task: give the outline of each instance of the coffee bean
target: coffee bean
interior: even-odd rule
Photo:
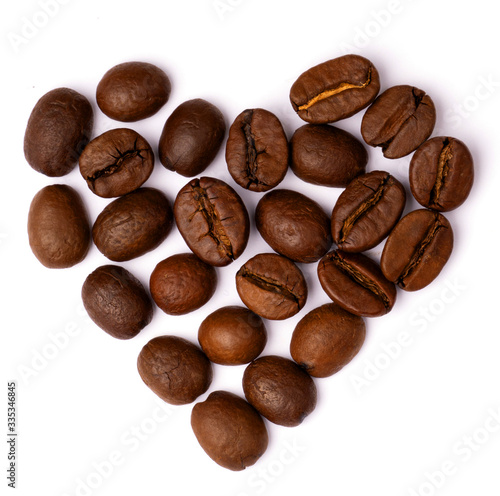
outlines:
[[[260,317],[246,308],[238,306],[227,306],[217,310],[208,316],[202,323],[198,332],[198,340],[204,352],[212,362],[224,365],[239,365],[248,363],[258,357],[265,347],[267,340],[267,333],[264,323]]]
[[[82,261],[87,254],[90,244],[90,225],[85,207],[77,191],[67,185],[58,184],[45,187],[36,194],[31,203],[28,216],[28,235],[30,247],[38,260],[45,266],[49,268],[66,268],[71,267]]]
[[[407,85],[402,85],[389,88],[377,98],[364,114],[361,127],[361,132],[366,143],[374,147],[381,147],[385,158],[393,159],[405,156],[417,149],[431,134],[436,120],[436,111],[433,101],[423,90]]]
[[[182,103],[166,121],[159,142],[159,155],[161,163],[168,169],[188,178],[202,173],[215,158],[222,144],[225,134],[226,127],[223,115],[217,107],[202,99],[195,99]]]
[[[291,169],[300,179],[313,184],[332,187],[345,187],[357,176],[364,173],[368,160],[368,154],[362,143],[349,133],[329,125],[316,125],[308,124],[299,128],[294,134],[291,141],[292,158],[291,163]]]
[[[380,89],[379,75],[376,69],[370,61],[363,57],[350,54],[320,64],[304,72],[293,85],[290,92],[290,99],[294,109],[302,119],[308,122],[318,124],[333,122],[352,116],[370,104],[376,97]]]
[[[82,288],[82,298],[85,309],[93,322],[110,335],[118,339],[129,339],[134,337],[146,326],[151,322],[153,315],[153,305],[148,295],[139,280],[128,271],[117,265],[105,265],[98,268],[87,277]]]
[[[131,192],[140,187],[151,175],[154,165],[154,154],[148,142],[134,130],[122,128],[108,131],[93,140],[89,143],[80,157],[79,164],[81,174],[91,191],[97,195],[106,198],[121,196]]]
[[[396,300],[396,286],[385,278],[378,264],[365,255],[358,253],[349,253],[337,250],[326,255],[320,262],[318,266],[318,275],[322,288],[333,301],[349,312],[359,316],[373,317],[382,316],[391,310]]]
[[[235,471],[240,471],[254,464],[266,450],[268,445],[268,433],[262,417],[249,403],[235,394],[223,391],[216,391],[211,393],[205,401],[196,404],[193,408],[191,416],[191,425],[194,433],[199,443],[206,453],[217,463],[223,467]]]
[[[313,411],[316,405],[317,397],[316,387],[312,378],[300,367],[293,361],[283,357],[270,355],[258,358],[246,367],[243,377],[243,388],[247,401],[256,408],[259,413],[273,423],[289,427],[298,426]]]
[[[244,188],[257,192],[267,191],[278,185],[284,178],[288,168],[289,154],[287,138],[281,123],[274,114],[266,110],[258,108],[245,110],[236,118],[229,131],[229,135],[226,147],[226,160],[230,174],[237,184]]]
[[[445,212],[455,209],[467,199],[473,184],[474,176],[474,168],[472,155],[464,143],[456,138],[446,137],[435,137],[421,145],[414,154],[410,164],[410,185],[414,198],[423,206],[438,211]]]
[[[331,224],[331,228],[334,240],[340,249],[347,252],[360,252],[373,248],[386,238],[389,233],[398,221],[405,207],[406,197],[405,189],[400,182],[387,172],[381,171],[374,171],[358,177],[352,181],[339,197],[333,210]]]
[[[366,331],[366,327],[362,318],[346,311],[336,304],[325,304],[311,311],[299,321],[292,335],[290,347],[290,353],[295,362],[301,366],[313,377],[328,377],[338,372],[354,358],[364,343]]]
[[[272,320],[284,320],[298,313],[306,303],[307,297],[307,286],[303,274],[295,264],[286,258],[276,254],[258,254],[245,263],[236,274],[236,285],[238,293],[244,304],[251,310],[262,317]]]
[[[246,247],[249,235],[249,217],[245,206],[238,194],[227,184],[219,179],[208,177],[203,177],[191,181],[179,191],[174,204],[174,214],[179,231],[189,247],[201,260],[215,266],[225,266],[231,263],[241,255]]]
[[[203,262],[196,256],[190,253],[172,255],[156,265],[150,277],[150,290],[155,303],[166,313],[172,315],[182,315],[198,309],[209,301],[215,292],[217,284],[217,273],[213,267]]]
[[[142,349],[139,355],[137,364],[139,374],[146,385],[163,400],[172,405],[182,405],[190,403],[207,391],[212,381],[213,373],[211,363],[198,346],[183,338],[175,336],[159,336],[149,341]]]
[[[24,151],[25,157],[31,167],[36,171],[51,177],[58,177],[68,174],[76,165],[80,155],[90,138],[93,125],[93,110],[87,98],[72,89],[64,88],[59,88],[51,91],[42,96],[33,109],[29,118],[24,138]]]
[[[414,291],[422,289],[433,281],[440,273],[450,256],[453,248],[453,232],[449,221],[440,213],[424,209],[420,209],[409,213],[400,220],[388,238],[381,257],[381,268],[386,278],[395,283],[401,288],[407,291]]]
[[[151,116],[158,112],[169,99],[171,88],[170,80],[164,72],[154,65],[143,62],[127,62],[115,66],[105,73],[98,85],[96,95],[98,105],[103,113],[109,117],[118,121],[129,122],[137,121]]]
[[[311,263],[320,259],[328,250],[332,243],[330,228],[330,220],[319,204],[302,194],[291,190],[281,189],[266,193],[258,203],[255,214],[256,226],[260,234],[272,249],[296,262]]]
[[[172,212],[169,201],[161,191],[151,188],[140,188],[113,201],[104,208],[95,221],[92,232],[94,242],[101,253],[111,260],[116,261],[126,261],[140,256],[158,247],[164,240],[170,231],[173,223]]]

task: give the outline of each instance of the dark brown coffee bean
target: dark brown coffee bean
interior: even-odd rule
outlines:
[[[292,158],[291,163],[292,170],[300,179],[313,184],[332,187],[345,187],[357,176],[364,173],[368,160],[368,154],[362,143],[349,133],[329,125],[308,125],[301,126],[294,134],[291,141]]]
[[[311,263],[320,259],[328,250],[332,243],[330,228],[330,220],[319,204],[302,194],[291,190],[281,189],[266,193],[258,203],[255,214],[256,226],[260,234],[272,249],[296,262]]]
[[[191,416],[191,425],[194,433],[199,443],[206,453],[217,463],[223,467],[235,471],[240,471],[254,464],[266,450],[268,445],[268,433],[262,417],[249,403],[235,394],[223,391],[216,391],[211,393],[205,401],[196,404],[193,408]]]
[[[168,200],[161,191],[151,188],[141,188],[115,200],[106,206],[96,219],[92,232],[94,242],[101,253],[111,260],[116,261],[126,261],[140,256],[158,247],[164,240],[170,231],[173,223],[172,211]]]
[[[245,110],[236,118],[229,131],[229,135],[226,147],[226,160],[230,174],[237,184],[244,188],[257,192],[267,191],[278,185],[284,178],[288,168],[289,154],[287,138],[281,123],[274,114],[266,110],[258,108]]]
[[[90,244],[90,225],[85,207],[78,193],[72,188],[66,185],[57,184],[45,187],[36,194],[31,203],[28,216],[28,234],[30,247],[38,260],[45,266],[49,268],[67,268],[75,265],[83,260],[87,254]]]
[[[158,264],[150,276],[150,290],[155,303],[166,313],[172,315],[182,315],[198,309],[209,301],[215,292],[217,285],[217,274],[214,267],[203,262],[196,256],[191,253],[172,255]]]
[[[241,255],[246,247],[249,235],[249,217],[245,206],[238,194],[227,184],[219,179],[208,177],[203,177],[191,181],[179,191],[174,204],[174,214],[177,225],[182,236],[191,250],[203,261],[215,266],[225,266],[231,263]]]
[[[262,317],[272,320],[284,320],[298,313],[306,303],[307,297],[307,286],[303,275],[299,268],[291,261],[279,255],[270,253],[256,255],[245,263],[236,274],[236,285],[238,293],[244,304],[251,310]]]
[[[243,388],[247,401],[257,409],[259,413],[273,423],[289,427],[297,426],[313,411],[316,405],[317,397],[316,387],[312,378],[300,367],[293,361],[283,357],[273,355],[258,358],[248,365],[243,376]]]
[[[267,333],[264,323],[260,317],[246,308],[238,306],[229,306],[218,309],[208,316],[202,323],[198,332],[198,340],[204,352],[212,362],[224,365],[239,365],[248,363],[258,357],[265,347],[267,340]]]
[[[93,110],[87,98],[72,89],[64,88],[59,88],[51,91],[42,96],[33,109],[28,122],[24,138],[24,152],[26,160],[34,170],[51,177],[58,177],[68,174],[76,165],[79,157],[91,136],[93,124]]]
[[[374,171],[358,177],[352,181],[339,197],[333,210],[331,224],[331,228],[334,240],[340,249],[347,252],[359,252],[367,250],[376,246],[386,237],[398,221],[405,207],[406,197],[405,189],[400,182],[387,172],[381,171]]]
[[[137,121],[151,116],[158,112],[167,101],[170,95],[171,85],[168,77],[163,71],[154,65],[143,62],[127,62],[115,66],[105,73],[97,87],[96,97],[98,105],[104,114],[113,119],[125,122]]]
[[[115,338],[120,339],[129,339],[134,337],[146,326],[151,322],[153,315],[153,305],[148,295],[139,280],[124,268],[114,265],[106,265],[98,268],[87,277],[82,288],[82,300],[87,313],[96,325]]]
[[[108,131],[93,140],[89,143],[80,157],[79,164],[81,174],[91,191],[97,195],[106,198],[122,196],[133,191],[141,186],[151,175],[154,165],[154,154],[148,142],[136,132],[130,129],[121,128]]]
[[[145,384],[165,402],[175,405],[182,405],[190,403],[207,391],[212,381],[213,373],[211,363],[198,346],[183,338],[175,336],[159,336],[148,342],[142,349],[138,357],[138,371]]]
[[[318,124],[333,122],[350,117],[370,104],[376,97],[380,89],[379,75],[376,69],[370,61],[363,57],[350,54],[320,64],[304,72],[293,85],[290,92],[290,99],[294,109],[302,119],[308,122]]]
[[[393,86],[381,94],[364,114],[361,127],[361,132],[366,143],[374,147],[381,147],[385,157],[393,159],[405,156],[418,148],[432,133],[436,119],[436,111],[433,101],[423,90],[407,85]]]
[[[318,266],[318,275],[322,288],[333,301],[349,312],[359,316],[373,317],[382,316],[391,310],[396,300],[396,288],[393,283],[386,279],[377,263],[361,253],[348,253],[337,250],[326,255],[320,262]]]
[[[222,144],[224,138],[226,127],[223,115],[217,107],[202,99],[195,99],[182,103],[166,121],[159,142],[159,155],[161,163],[168,169],[187,177],[192,177],[202,173],[215,158]]]
[[[292,335],[290,347],[290,352],[293,359],[313,377],[327,377],[336,373],[349,363],[359,351],[364,343],[366,332],[366,327],[362,318],[346,311],[336,304],[325,304],[311,311],[299,321]]]
[[[421,145],[415,153],[410,164],[410,185],[413,195],[418,202],[425,207],[442,212],[450,211],[458,207],[467,199],[474,181],[474,168],[472,155],[464,143],[456,138],[446,137],[436,137]]]
[[[388,238],[381,257],[381,268],[386,278],[395,283],[401,288],[407,291],[414,291],[422,289],[433,281],[439,274],[451,255],[453,247],[453,232],[449,221],[440,213],[425,209],[421,209],[409,213],[400,220]]]

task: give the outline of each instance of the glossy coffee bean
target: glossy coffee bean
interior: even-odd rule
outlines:
[[[325,304],[311,311],[299,321],[292,335],[290,346],[290,353],[295,362],[305,369],[310,376],[317,377],[328,377],[338,372],[356,356],[364,343],[366,332],[366,327],[362,318],[346,311],[336,304]]]
[[[453,232],[449,221],[440,213],[425,209],[421,209],[409,213],[400,220],[388,238],[381,257],[381,268],[386,278],[395,283],[401,288],[407,291],[414,291],[422,289],[432,282],[439,274],[450,257],[453,247]]]
[[[58,177],[68,174],[77,164],[80,155],[90,139],[93,125],[93,110],[87,98],[72,89],[66,88],[59,88],[48,92],[37,102],[30,115],[24,137],[24,151],[25,157],[30,166],[36,171],[51,177]]]
[[[349,312],[358,316],[375,317],[384,315],[392,309],[396,300],[396,288],[394,284],[385,278],[378,264],[365,255],[358,253],[349,253],[336,250],[326,255],[320,262],[318,266],[318,275],[322,288],[333,301]]]
[[[262,197],[257,206],[255,215],[256,227],[263,238],[272,249],[296,262],[311,263],[320,259],[328,250],[332,243],[330,228],[330,220],[319,204],[302,194],[291,190],[279,189],[267,193]]]
[[[270,253],[256,255],[245,263],[236,274],[236,285],[239,296],[245,305],[251,310],[262,317],[272,320],[284,320],[298,313],[306,303],[307,297],[307,286],[303,275],[299,268],[290,260],[279,255]]]
[[[432,133],[436,119],[436,111],[433,101],[423,90],[407,85],[402,85],[389,88],[377,98],[364,114],[361,127],[361,132],[366,143],[374,147],[381,147],[385,157],[393,159],[405,156],[417,149]]]
[[[211,459],[223,467],[235,471],[240,471],[254,464],[266,450],[268,445],[268,434],[264,421],[258,412],[244,399],[232,393],[224,391],[216,391],[211,393],[205,401],[196,404],[193,408],[191,416],[191,425],[198,442]]]
[[[243,388],[247,401],[252,405],[266,418],[273,423],[289,427],[298,426],[313,411],[316,405],[317,397],[316,387],[312,378],[299,366],[293,361],[283,357],[270,355],[258,358],[248,365],[243,376]]]
[[[94,242],[98,249],[109,259],[115,261],[126,261],[140,256],[158,247],[164,240],[172,228],[173,218],[169,201],[161,191],[151,188],[140,188],[109,203],[99,215],[94,224],[92,232]]]
[[[179,191],[174,204],[174,214],[179,231],[189,247],[200,259],[209,264],[216,266],[225,266],[231,263],[241,255],[246,247],[249,235],[249,219],[247,210],[239,195],[227,184],[219,179],[208,177],[203,177],[191,181]]]
[[[224,117],[218,108],[209,102],[202,99],[195,99],[183,103],[176,108],[165,124],[159,142],[159,157],[162,164],[168,169],[176,172],[186,177],[191,177],[201,174],[215,158],[222,144],[226,128]]]
[[[166,313],[172,315],[182,315],[198,309],[209,301],[215,292],[217,285],[217,273],[213,267],[203,262],[196,256],[191,253],[172,255],[156,265],[150,277],[150,290],[155,303]]]
[[[445,212],[455,209],[466,200],[471,190],[474,179],[474,168],[472,155],[466,145],[458,139],[449,137],[436,137],[427,141],[419,147],[412,158],[410,165],[410,185],[414,198],[423,206],[438,211]]]
[[[104,114],[113,119],[124,122],[134,122],[152,116],[160,110],[167,101],[170,95],[171,87],[170,80],[164,72],[153,64],[142,62],[127,62],[115,66],[105,73],[98,85],[96,95],[98,105]]]
[[[381,171],[373,171],[358,177],[352,181],[339,197],[333,210],[331,222],[331,228],[334,241],[341,250],[348,252],[359,252],[367,250],[376,246],[386,237],[398,221],[405,207],[406,197],[405,189],[400,182],[387,172]]]
[[[33,253],[42,264],[49,268],[66,268],[74,266],[86,257],[91,242],[89,221],[85,207],[77,191],[66,185],[58,184],[45,187],[36,194],[31,203],[28,216],[28,233],[29,243]]]
[[[153,306],[149,296],[138,279],[122,267],[114,265],[105,265],[99,267],[86,278],[82,288],[82,298],[84,306],[88,314],[95,324],[112,336],[118,339],[129,339],[134,337],[146,326],[151,322],[153,315]]]
[[[288,168],[289,156],[288,141],[281,123],[274,114],[266,110],[258,108],[246,110],[239,115],[231,126],[226,147],[226,160],[229,172],[237,184],[246,189],[257,192],[267,191],[278,185],[284,178]]]
[[[291,163],[291,169],[300,179],[313,184],[332,187],[345,187],[357,176],[365,172],[368,159],[368,154],[362,143],[349,133],[329,125],[314,125],[308,124],[299,128],[294,134],[291,141],[292,158]]]
[[[182,405],[191,403],[208,390],[212,381],[213,373],[211,363],[198,346],[183,338],[175,336],[159,336],[148,342],[142,349],[138,357],[137,365],[140,376],[146,385],[163,400],[172,405]]]
[[[87,146],[80,157],[79,164],[80,172],[92,192],[101,197],[108,198],[122,196],[139,188],[151,175],[154,165],[154,154],[148,142],[136,132],[130,129],[121,128],[108,131],[91,141]]]
[[[217,310],[206,317],[200,326],[198,333],[198,340],[204,352],[212,362],[224,365],[240,365],[248,363],[258,357],[265,347],[267,340],[267,331],[262,319],[255,313],[241,306],[227,306]]]
[[[334,122],[351,116],[368,106],[376,97],[380,89],[379,75],[376,69],[370,61],[362,56],[349,54],[320,64],[304,72],[293,85],[290,92],[290,99],[294,109],[302,119],[310,123],[320,124]]]

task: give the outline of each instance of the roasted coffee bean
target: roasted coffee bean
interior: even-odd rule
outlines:
[[[172,211],[168,200],[161,191],[151,188],[140,188],[113,201],[104,208],[95,221],[92,232],[94,242],[101,253],[111,260],[116,261],[126,261],[140,256],[158,247],[164,240],[170,231],[173,223]]]
[[[198,340],[204,352],[212,362],[224,365],[239,365],[248,363],[258,357],[265,347],[267,340],[267,333],[264,323],[260,317],[246,308],[238,306],[227,306],[217,310],[208,316],[201,324],[198,333]]]
[[[24,151],[25,157],[29,164],[34,170],[51,177],[58,177],[68,174],[76,165],[79,157],[91,136],[93,124],[93,110],[87,98],[72,89],[64,88],[59,88],[51,91],[42,96],[33,109],[29,118],[24,138]]]
[[[337,250],[326,255],[320,262],[318,266],[318,275],[322,288],[333,301],[349,312],[359,316],[373,317],[382,316],[391,310],[396,300],[396,286],[385,278],[378,264],[365,255],[358,253],[348,253]]]
[[[272,249],[296,262],[309,263],[319,260],[328,250],[332,243],[330,228],[330,220],[319,204],[302,194],[291,190],[279,189],[266,193],[258,203],[255,214],[256,226],[260,234]]]
[[[364,114],[361,127],[361,132],[366,143],[374,147],[381,147],[385,158],[393,159],[405,156],[417,149],[432,133],[436,119],[436,111],[433,101],[423,90],[407,85],[393,86],[381,94]]]
[[[240,471],[254,464],[266,450],[268,445],[268,434],[264,421],[258,412],[247,402],[235,394],[223,391],[216,391],[211,393],[205,401],[196,404],[193,408],[191,416],[191,425],[194,433],[199,443],[206,453],[217,463],[223,467],[235,471]]]
[[[176,172],[186,177],[192,177],[202,173],[214,159],[220,148],[224,138],[226,127],[223,115],[217,107],[202,99],[196,99],[185,102],[177,107],[165,123],[159,142],[159,155],[161,163],[168,169]]]
[[[151,175],[154,165],[154,154],[148,142],[136,132],[130,129],[121,128],[108,131],[93,140],[89,143],[80,157],[79,164],[81,174],[91,191],[101,197],[108,198],[121,196],[131,192],[140,187]]]
[[[379,75],[376,69],[370,61],[362,56],[349,54],[320,64],[304,72],[293,85],[290,92],[290,99],[294,109],[302,119],[308,122],[318,124],[333,122],[350,117],[370,104],[376,97],[380,89]]]
[[[237,184],[244,188],[257,192],[267,191],[278,185],[284,178],[288,169],[289,153],[287,138],[281,123],[274,114],[266,110],[258,108],[245,110],[236,118],[229,131],[229,135],[226,147],[226,160],[229,172]]]
[[[359,252],[367,250],[376,246],[386,237],[398,221],[405,207],[406,197],[405,189],[400,182],[387,172],[379,171],[374,171],[358,177],[352,181],[339,197],[333,210],[331,224],[333,239],[341,250],[348,252]]]
[[[245,206],[238,194],[226,183],[218,179],[209,177],[203,177],[191,181],[179,191],[174,206],[174,214],[179,231],[189,247],[201,260],[215,266],[225,266],[231,263],[241,255],[246,247],[249,235],[249,217]]]
[[[191,253],[184,253],[171,256],[157,264],[150,277],[150,290],[155,303],[166,313],[172,315],[182,315],[198,309],[209,301],[215,292],[217,284],[217,274],[214,267],[203,262],[196,256]]]
[[[297,426],[313,411],[316,405],[317,397],[316,387],[312,378],[299,366],[293,361],[283,357],[270,355],[258,358],[246,367],[243,377],[243,388],[247,401],[256,408],[259,413],[273,423],[289,427]]]
[[[239,296],[245,305],[251,310],[262,317],[272,320],[284,320],[298,313],[306,303],[307,297],[307,286],[303,275],[299,268],[288,259],[276,254],[269,253],[256,255],[245,263],[236,274],[236,285]]]
[[[423,206],[438,211],[445,212],[455,209],[467,199],[474,181],[474,168],[472,155],[464,143],[456,138],[446,137],[435,137],[421,145],[414,154],[410,164],[410,185],[414,198]]]
[[[201,395],[207,391],[212,381],[213,373],[211,363],[198,346],[183,338],[175,336],[159,336],[148,342],[141,350],[137,362],[139,374],[146,385],[163,400],[170,404],[177,405],[189,404]]]
[[[153,64],[142,62],[127,62],[115,66],[105,73],[97,87],[96,97],[98,105],[104,114],[113,119],[125,122],[137,121],[151,116],[158,112],[167,101],[170,95],[171,87],[170,80],[164,72]]]
[[[422,289],[433,281],[439,274],[450,257],[453,247],[453,232],[449,221],[440,213],[425,209],[421,209],[409,213],[400,220],[387,239],[381,258],[381,268],[386,278],[395,283],[401,288],[407,291],[414,291]]]
[[[292,335],[290,347],[290,352],[293,359],[313,377],[328,377],[338,372],[354,358],[364,343],[366,332],[366,327],[362,318],[346,311],[336,304],[325,304],[311,311],[299,321]]]
[[[66,185],[57,184],[45,187],[36,194],[31,203],[28,216],[28,234],[30,247],[38,260],[45,266],[49,268],[68,268],[82,261],[87,254],[91,242],[89,221],[85,207],[78,193],[72,188]]]
[[[87,277],[82,288],[82,300],[87,313],[96,325],[115,338],[120,339],[129,339],[134,337],[146,326],[151,322],[153,315],[153,306],[149,296],[138,279],[122,267],[114,265],[106,265],[98,268]]]
[[[368,154],[362,143],[349,133],[329,125],[316,125],[308,124],[299,128],[294,134],[291,141],[291,169],[300,179],[313,184],[332,187],[345,187],[357,176],[364,173],[368,160]]]

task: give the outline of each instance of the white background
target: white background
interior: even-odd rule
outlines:
[[[1,192],[0,196],[1,330],[1,433],[6,430],[7,380],[18,382],[18,495],[50,496],[201,494],[227,496],[322,494],[386,496],[500,494],[500,337],[498,321],[498,220],[500,75],[497,19],[486,0],[464,3],[427,0],[327,1],[201,0],[183,1],[47,0],[44,15],[43,0],[4,1],[1,19]],[[201,450],[190,427],[191,405],[173,408],[161,402],[142,382],[136,370],[136,358],[143,345],[155,336],[172,333],[196,341],[199,323],[220,305],[239,304],[233,276],[243,262],[258,252],[270,251],[253,226],[249,246],[240,259],[219,271],[219,288],[207,306],[184,317],[169,317],[157,309],[152,323],[131,341],[116,341],[90,322],[81,308],[80,289],[87,274],[108,261],[93,246],[85,260],[69,270],[46,270],[31,254],[25,226],[30,202],[37,191],[50,183],[68,183],[82,194],[92,221],[109,201],[93,196],[76,169],[64,178],[52,179],[32,171],[23,157],[23,135],[31,109],[43,94],[60,85],[74,88],[92,100],[96,116],[94,135],[124,125],[106,118],[95,105],[95,87],[104,73],[115,64],[134,59],[154,63],[167,72],[172,82],[171,98],[156,116],[130,125],[156,147],[165,120],[181,102],[200,96],[218,105],[229,124],[245,108],[263,107],[279,115],[289,137],[303,123],[292,111],[288,98],[289,87],[302,72],[312,66],[351,51],[369,57],[380,71],[382,90],[396,84],[411,84],[428,91],[438,108],[437,132],[465,140],[475,157],[476,179],[472,194],[463,206],[447,215],[455,231],[455,250],[438,280],[418,293],[400,294],[391,314],[367,321],[367,341],[358,356],[336,376],[316,381],[319,397],[317,408],[298,428],[287,428],[268,423],[271,445],[255,466],[237,474],[219,467]],[[296,323],[311,309],[329,301],[316,280],[316,264],[302,266],[311,290],[307,305],[298,315],[284,322],[266,322],[270,338],[264,353],[289,356],[289,340]],[[159,249],[125,264],[147,287],[151,270],[165,257],[188,249],[175,228]],[[303,184],[290,171],[281,186],[296,189],[316,199],[329,214],[341,190]],[[241,395],[242,367],[215,366],[211,390],[226,389]],[[188,180],[157,165],[147,184],[163,190],[171,200]],[[383,158],[380,150],[371,149],[368,170],[389,170],[408,187],[408,158],[392,161]],[[206,172],[234,184],[252,213],[261,195],[242,190],[231,181],[222,150]],[[359,136],[360,114],[337,125]],[[6,485],[7,443],[0,449],[2,494]],[[419,206],[410,198],[407,211]],[[377,259],[382,247],[370,252]]]

